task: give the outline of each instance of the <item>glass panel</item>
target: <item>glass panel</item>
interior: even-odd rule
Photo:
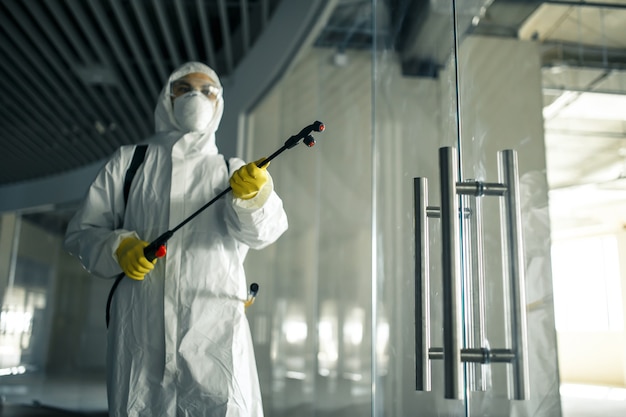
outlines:
[[[51,325],[51,314],[50,295],[54,287],[56,253],[45,249],[59,245],[55,237],[40,230],[32,224],[15,215],[4,215],[3,222],[6,226],[2,239],[11,242],[7,265],[2,269],[5,274],[3,290],[2,310],[0,314],[0,376],[23,374],[27,372],[41,372],[45,369],[47,358],[46,348]]]
[[[266,415],[277,416],[351,415],[358,416],[371,415],[371,246],[371,137],[370,133],[371,97],[371,51],[350,51],[347,61],[336,64],[336,50],[319,46],[303,52],[298,62],[262,100],[249,117],[249,133],[244,157],[251,161],[270,154],[306,125],[320,119],[326,126],[325,132],[314,135],[318,142],[312,149],[299,145],[272,161],[269,171],[289,217],[289,230],[274,245],[259,252],[251,251],[246,260],[247,275],[260,285],[259,295],[248,313],[255,346]]]
[[[477,219],[482,229],[483,243],[482,250],[485,312],[482,339],[477,341],[482,348],[512,350],[516,357],[511,362],[474,366],[475,374],[468,372],[468,407],[470,415],[491,416],[511,415],[518,416],[561,416],[550,258],[550,232],[542,109],[541,66],[541,50],[537,43],[520,40],[516,37],[486,36],[468,32],[459,41],[459,79],[461,126],[462,178],[486,183],[503,181],[499,175],[498,152],[507,149],[516,150],[518,159],[521,219],[525,250],[521,258],[525,273],[525,299],[517,310],[509,289],[521,280],[521,275],[512,276],[505,270],[512,258],[504,250],[509,237],[503,234],[505,224],[500,215],[503,199],[489,196],[476,198],[482,203],[482,218]],[[527,318],[528,349],[518,349],[514,323],[525,311]],[[528,364],[528,374],[524,381],[517,380],[513,364],[523,356]],[[519,11],[511,15],[521,23],[533,7],[531,3],[521,2]],[[529,385],[528,398],[515,398],[514,391],[524,383]],[[478,262],[479,251],[465,257],[468,272]],[[476,282],[473,274],[466,274],[465,283]],[[477,302],[473,294],[467,294],[466,303]],[[475,323],[468,323],[467,334],[473,334]]]
[[[290,217],[290,230],[273,247],[249,254],[246,267],[262,289],[250,315],[267,415],[427,415],[560,415],[550,275],[549,242],[537,46],[507,38],[478,36],[469,29],[484,12],[482,2],[469,2],[460,7],[454,2],[372,2],[370,9],[352,14],[357,29],[373,15],[368,46],[373,43],[373,53],[346,42],[339,47],[318,42],[314,48],[302,52],[296,64],[250,113],[244,158],[251,161],[274,151],[285,139],[316,119],[328,126],[314,149],[295,148],[271,164],[270,171]],[[461,365],[459,398],[446,400],[444,365],[439,353],[444,343],[443,318],[453,305],[443,305],[441,220],[430,210],[428,247],[430,352],[415,349],[415,301],[414,177],[428,178],[428,206],[441,206],[439,148],[453,146],[461,178],[489,182],[499,182],[497,151],[511,147],[519,152],[521,204],[526,251],[523,257],[528,279],[526,309],[529,323],[530,401],[510,401],[510,364],[502,363]],[[499,198],[461,198],[458,236],[463,284],[462,347],[512,352],[507,287],[504,282]],[[432,372],[427,381],[430,389],[416,390],[416,363],[422,359]],[[477,296],[479,260],[484,259],[484,315]],[[483,324],[482,331],[475,332],[476,321]],[[474,237],[479,229],[483,240]]]
[[[376,276],[375,296],[378,322],[385,330],[389,322],[390,343],[384,352],[390,356],[388,368],[377,368],[375,406],[379,415],[412,415],[418,410],[422,415],[539,416],[559,416],[560,411],[550,269],[549,228],[541,109],[540,56],[537,45],[509,37],[480,35],[476,28],[490,2],[432,2],[417,6],[421,19],[410,18],[412,9],[387,8],[379,2],[377,10],[374,107],[375,132]],[[500,218],[501,197],[463,197],[460,204],[463,289],[463,348],[476,348],[479,355],[499,349],[513,354],[512,363],[523,357],[513,343],[511,320],[523,311],[527,312],[529,349],[525,356],[529,364],[530,399],[512,401],[514,367],[509,363],[472,364],[465,353],[464,375],[467,401],[444,399],[444,375],[440,359],[425,360],[422,350],[415,351],[415,315],[414,257],[418,256],[413,234],[414,219],[412,177],[428,177],[428,206],[440,206],[438,147],[453,146],[459,149],[460,178],[495,184],[499,183],[498,150],[515,149],[519,160],[522,228],[526,244],[522,262],[526,271],[526,302],[514,314],[505,268],[510,257],[503,254],[503,222]],[[442,346],[443,315],[451,306],[442,304],[442,242],[440,220],[429,217],[430,307],[429,333],[431,350]],[[431,367],[431,392],[415,391],[416,377],[415,362]],[[420,24],[406,32],[394,22],[394,15]],[[523,20],[527,9],[522,6],[514,19]],[[413,34],[408,43],[402,36]],[[483,288],[482,309],[479,289]],[[425,68],[437,68],[429,73]]]
[[[0,396],[10,405],[24,404],[25,409],[32,406],[31,413],[37,413],[38,406],[58,408],[59,412],[106,410],[105,359],[106,330],[104,324],[104,304],[110,283],[105,280],[91,279],[78,262],[62,249],[62,240],[68,213],[64,210],[25,214],[5,213],[0,217],[0,294],[2,301],[0,320]]]
[[[429,360],[426,349],[416,349],[416,324],[428,323],[429,329],[423,329],[430,338],[429,348],[442,349],[444,341],[443,326],[444,310],[451,307],[443,305],[441,219],[428,218],[429,238],[427,242],[430,290],[423,301],[430,300],[430,320],[416,318],[415,309],[420,307],[422,299],[416,300],[415,259],[418,255],[414,237],[415,216],[413,178],[419,177],[427,178],[427,206],[440,207],[439,147],[458,147],[458,125],[456,97],[455,35],[452,3],[445,1],[417,2],[386,2],[378,1],[375,28],[377,34],[374,55],[374,115],[376,184],[376,283],[374,295],[376,302],[376,329],[379,334],[388,334],[388,344],[377,346],[375,415],[396,416],[422,415],[427,416],[450,415],[465,416],[465,403],[461,399],[444,399],[444,365],[442,360]],[[415,369],[420,362],[431,370],[430,377],[422,378]],[[418,382],[431,387],[417,389]],[[460,398],[465,395],[461,389]]]

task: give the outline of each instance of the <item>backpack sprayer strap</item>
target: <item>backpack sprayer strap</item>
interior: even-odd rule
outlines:
[[[127,205],[131,186],[136,173],[141,164],[143,163],[148,146],[144,144],[136,146],[134,152],[133,157],[124,177],[123,195],[124,197],[124,211]],[[115,281],[109,293],[106,306],[106,325],[108,329],[110,318],[110,308],[114,292],[124,276],[123,273],[116,277]]]

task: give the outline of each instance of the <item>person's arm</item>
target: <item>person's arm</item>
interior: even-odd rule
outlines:
[[[124,209],[123,193],[122,189],[125,170],[130,160],[126,152],[121,149],[116,152],[108,163],[103,167],[90,187],[84,201],[70,222],[67,229],[64,242],[65,249],[80,260],[81,264],[92,274],[103,277],[113,277],[123,272],[117,260],[115,252],[122,240],[128,237],[138,237],[135,232],[121,229],[123,221]]]
[[[288,228],[287,216],[284,210],[282,201],[274,190],[273,180],[269,173],[264,169],[266,176],[266,180],[255,195],[250,198],[238,198],[235,191],[226,205],[226,222],[230,235],[253,249],[261,249],[276,241]]]

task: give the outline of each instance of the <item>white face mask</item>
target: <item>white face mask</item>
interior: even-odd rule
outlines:
[[[215,104],[209,99],[198,91],[193,91],[175,99],[173,103],[174,116],[179,125],[184,132],[200,132],[205,130],[209,125],[215,113]]]

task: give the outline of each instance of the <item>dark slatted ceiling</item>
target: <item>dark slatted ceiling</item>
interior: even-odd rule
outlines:
[[[153,109],[158,92],[170,71],[182,63],[191,60],[203,61],[215,68],[223,80],[227,79],[259,37],[281,0],[0,0],[0,177],[0,186],[61,173],[104,159],[120,145],[139,142],[153,132]],[[607,68],[624,71],[624,38],[625,0],[590,2],[518,0],[480,0],[476,2],[458,2],[460,36],[469,33],[485,36],[518,37],[529,16],[532,39],[541,44],[544,64]],[[438,24],[451,24],[445,19],[440,22],[434,2],[427,0],[380,0],[375,11],[371,0],[335,0],[334,10],[316,38],[315,45],[343,52],[352,49],[369,49],[373,41],[373,13],[390,13],[388,22],[383,18],[377,22],[375,38],[379,45],[396,48],[407,76],[436,76],[437,59],[447,59],[447,52],[429,41],[432,30],[441,30]]]
[[[280,0],[41,0],[37,1],[1,0],[0,5],[0,115],[0,185],[61,173],[101,160],[111,154],[119,145],[139,142],[153,133],[153,113],[156,97],[171,70],[186,61],[197,60],[210,64],[224,80],[230,75],[261,33]]]

